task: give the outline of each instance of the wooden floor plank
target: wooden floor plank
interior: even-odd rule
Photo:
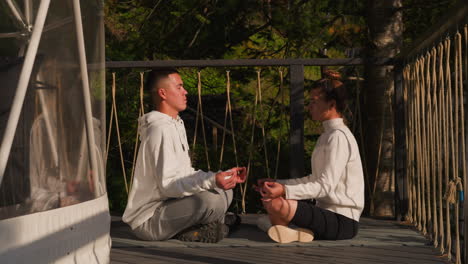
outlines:
[[[267,235],[256,228],[254,224],[258,215],[242,215],[243,223],[239,229],[219,243],[213,244],[183,242],[175,240],[150,242],[139,240],[132,235],[128,226],[122,223],[118,217],[113,217],[111,232],[113,243],[111,254],[111,263],[179,263],[202,264],[208,263],[237,264],[263,263],[268,264],[284,263],[288,264],[321,263],[354,264],[359,263],[379,264],[406,263],[415,264],[450,263],[445,259],[440,257],[439,253],[424,236],[420,235],[413,227],[391,221],[363,218],[360,223],[360,230],[358,236],[352,240],[334,241],[315,241],[308,243],[277,244],[270,240]]]

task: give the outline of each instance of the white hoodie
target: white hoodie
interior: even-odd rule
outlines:
[[[142,224],[152,217],[157,207],[165,200],[172,198],[179,198],[192,195],[207,190],[214,189],[216,186],[214,172],[206,172],[192,168],[191,161],[188,152],[189,149],[184,124],[180,116],[175,119],[163,113],[156,111],[152,111],[139,118],[139,131],[141,144],[139,149],[133,183],[129,196],[128,201],[123,217],[123,221],[129,224],[133,230]]]
[[[314,149],[311,159],[312,165],[312,174],[302,178],[283,180],[278,180],[279,183],[285,184],[286,199],[302,200],[307,199],[316,199],[318,207],[343,215],[358,222],[364,206],[364,182],[363,171],[357,142],[349,129],[343,122],[342,118],[337,118],[323,122],[324,132],[319,138]]]

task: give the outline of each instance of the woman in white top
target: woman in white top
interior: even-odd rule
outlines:
[[[351,132],[342,120],[346,96],[344,84],[338,80],[340,76],[337,72],[327,71],[324,78],[316,82],[312,88],[309,106],[309,112],[313,120],[322,122],[324,130],[317,142],[312,155],[312,174],[302,178],[283,180],[259,179],[257,189],[262,196],[262,201],[271,223],[267,230],[270,237],[277,242],[286,243],[295,241],[306,242],[316,239],[336,240],[353,238],[358,233],[358,222],[364,206],[364,183],[362,166],[357,142]]]

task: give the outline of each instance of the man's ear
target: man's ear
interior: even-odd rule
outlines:
[[[160,98],[165,100],[166,98],[166,90],[162,88],[161,88],[157,90],[157,92]]]

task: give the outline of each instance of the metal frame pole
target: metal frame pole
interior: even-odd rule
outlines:
[[[88,149],[90,161],[92,172],[92,177],[94,182],[94,186],[95,196],[98,197],[99,174],[96,157],[95,147],[95,139],[94,134],[92,117],[91,98],[89,88],[89,82],[86,58],[83,29],[81,15],[81,9],[79,0],[73,0],[74,17],[76,29],[79,58],[82,81],[83,94],[84,98],[85,116],[85,122],[87,134]]]
[[[85,141],[87,140],[86,137],[86,131],[85,127],[83,127],[80,140],[79,157],[78,163],[77,174],[75,178],[75,181],[79,182],[83,177],[82,177],[86,170],[87,171],[88,169],[88,164],[85,164],[85,161],[84,156],[86,152],[86,145]]]
[[[44,92],[43,90],[37,90],[37,92],[43,115],[46,127],[47,136],[51,145],[53,161],[55,166],[58,167],[58,154],[56,140],[54,137],[52,130],[52,126],[51,121],[49,110],[46,103],[45,99]]]
[[[28,28],[28,24],[25,20],[24,16],[21,12],[21,11],[16,4],[16,3],[11,0],[5,0],[8,6],[11,10],[13,16],[22,27],[27,29]]]
[[[16,93],[13,101],[11,110],[0,149],[0,185],[3,179],[12,144],[24,101],[25,96],[30,79],[36,56],[42,34],[50,3],[50,0],[42,0],[40,3],[34,27],[28,49],[25,56],[25,60],[23,65],[19,79]]]
[[[304,176],[304,104],[304,65],[300,64],[301,65],[290,65],[290,81],[291,85],[290,98],[290,178],[299,178]]]
[[[33,5],[32,0],[24,0],[24,10],[26,22],[28,26],[32,26],[31,25],[33,19],[33,15],[32,11],[33,9]]]
[[[98,42],[99,62],[100,66],[99,71],[102,76],[100,77],[101,83],[102,88],[100,88],[103,94],[102,100],[105,102],[101,104],[101,146],[101,154],[105,153],[107,139],[106,138],[107,133],[106,132],[106,123],[107,125],[106,116],[106,65],[105,60],[106,62],[106,56],[105,52],[106,48],[106,40],[104,22],[104,10],[101,6],[101,10],[99,12],[99,29]],[[101,175],[102,178],[105,179],[105,175]]]

